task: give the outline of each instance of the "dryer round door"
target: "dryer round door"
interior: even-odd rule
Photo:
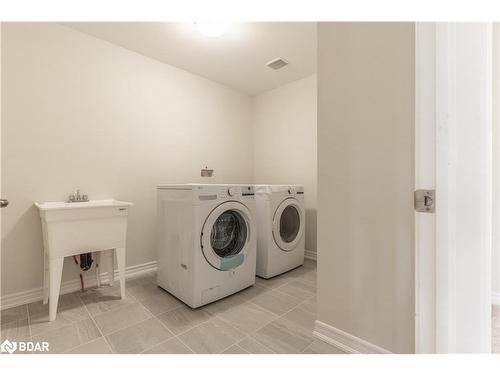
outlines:
[[[215,208],[208,216],[204,224],[201,235],[201,248],[204,256],[210,265],[219,270],[226,270],[235,269],[243,263],[248,249],[248,245],[253,234],[251,230],[251,215],[247,207],[243,203],[231,201],[225,202]]]
[[[303,236],[305,224],[304,223],[304,210],[298,201],[294,198],[287,198],[279,205],[274,215],[273,222],[273,236],[275,241],[279,248],[285,251],[292,251]]]

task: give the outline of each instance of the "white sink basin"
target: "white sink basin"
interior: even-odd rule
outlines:
[[[47,223],[60,222],[72,222],[71,227],[63,226],[62,228],[67,234],[76,235],[77,237],[89,235],[95,237],[97,233],[84,233],[90,229],[89,226],[96,227],[91,230],[106,230],[108,228],[98,228],[104,224],[102,220],[107,219],[114,217],[125,217],[125,224],[128,213],[128,208],[134,204],[116,200],[109,200],[93,200],[86,202],[53,202],[35,203],[39,210],[42,221]],[[77,224],[73,221],[82,221]],[[101,222],[96,222],[96,220],[101,220]]]
[[[69,256],[99,250],[125,247],[126,232],[128,211],[132,203],[113,200],[93,200],[88,202],[77,202],[73,203],[57,202],[35,203],[40,212],[44,237],[44,247],[49,256],[56,255]]]
[[[114,200],[93,200],[86,202],[70,202],[72,203],[65,202],[54,202],[34,203],[41,211],[54,210],[68,209],[83,208],[108,207],[123,207],[132,206],[133,203]]]

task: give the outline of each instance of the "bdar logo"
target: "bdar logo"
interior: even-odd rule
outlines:
[[[15,342],[10,342],[9,340],[5,340],[0,346],[0,351],[2,352],[6,352],[11,354],[15,352],[17,349],[17,343]]]

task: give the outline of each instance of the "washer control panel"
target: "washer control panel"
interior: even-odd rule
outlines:
[[[227,195],[230,197],[238,196],[240,192],[238,188],[234,187],[229,187],[227,190]]]
[[[234,198],[243,197],[254,196],[254,190],[253,186],[249,185],[243,185],[239,186],[228,186],[225,188],[221,189],[219,196],[221,198]]]
[[[254,196],[254,187],[249,185],[247,186],[242,186],[242,196]]]
[[[199,200],[232,199],[237,199],[243,197],[254,197],[254,187],[251,185],[214,185],[212,186],[201,186],[197,188],[197,194]]]
[[[295,186],[294,188],[293,186],[294,194],[300,194],[298,195],[304,194],[304,187],[302,186]]]

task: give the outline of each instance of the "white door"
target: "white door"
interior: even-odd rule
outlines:
[[[2,82],[2,78],[1,74],[2,70],[1,66],[2,56],[2,42],[1,44],[2,38],[1,34],[2,28],[2,24],[0,21],[0,83]],[[2,109],[1,86],[0,89],[0,156],[1,154],[1,143],[2,123],[2,114],[1,107]],[[0,157],[0,198],[2,193],[1,186],[1,155]],[[0,238],[1,240],[1,214],[0,212]],[[0,277],[0,302],[1,300],[1,279]],[[1,242],[2,242],[0,239],[0,253],[1,255]],[[1,266],[1,260],[0,262],[0,268]],[[0,271],[1,273],[1,268]]]
[[[416,132],[416,188],[436,189],[436,214],[416,213],[416,350],[420,353],[466,353],[491,352],[491,245],[492,223],[492,121],[491,113],[492,25],[485,23],[452,23],[427,24],[417,23],[416,62],[417,81],[416,104],[417,111]]]

